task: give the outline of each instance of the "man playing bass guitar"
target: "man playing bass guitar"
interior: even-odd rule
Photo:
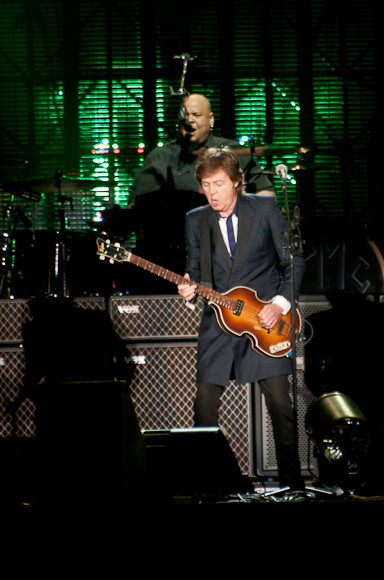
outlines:
[[[236,307],[232,313],[231,328],[226,328],[226,322],[211,305],[205,303],[199,330],[197,365],[197,392],[194,408],[195,426],[217,426],[222,392],[231,379],[241,384],[258,382],[270,414],[273,428],[280,484],[294,490],[302,489],[299,458],[295,444],[295,424],[289,389],[288,377],[292,370],[292,360],[287,356],[274,356],[276,351],[289,345],[289,340],[295,339],[286,334],[286,324],[283,319],[291,309],[291,275],[288,225],[273,195],[260,196],[244,193],[245,183],[237,155],[228,147],[207,149],[199,159],[196,168],[196,176],[209,204],[192,210],[186,215],[187,262],[183,281],[178,284],[178,292],[189,305],[196,299],[198,287],[196,283],[210,287],[219,293],[225,293],[234,287],[256,293],[262,305],[254,314],[251,308],[249,316],[243,311],[249,301],[241,299],[241,293],[237,296]],[[300,285],[305,269],[304,261],[300,252],[294,255],[294,299],[298,299]],[[281,334],[281,339],[270,348],[256,349],[259,329],[268,337],[268,333]],[[237,315],[239,320],[246,314],[248,327],[243,333],[233,325]],[[254,321],[255,340],[250,340],[249,320]]]

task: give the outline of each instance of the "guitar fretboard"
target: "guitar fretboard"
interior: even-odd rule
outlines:
[[[135,255],[129,252],[126,252],[126,260],[141,268],[169,281],[178,285],[182,284],[195,285],[194,281],[187,280],[182,276]],[[219,305],[229,309],[234,309],[236,305],[236,301],[218,292],[197,283],[196,292],[199,295]]]

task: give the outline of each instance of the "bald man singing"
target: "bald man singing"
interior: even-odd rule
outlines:
[[[185,271],[185,216],[188,211],[204,203],[204,196],[201,188],[196,179],[196,162],[203,151],[210,147],[239,147],[238,141],[214,135],[215,118],[209,100],[203,95],[193,93],[184,98],[182,109],[183,113],[179,136],[162,147],[157,147],[148,154],[134,181],[131,192],[134,197],[134,212],[136,225],[137,253],[146,259],[177,272]],[[248,156],[241,156],[239,160],[247,186],[248,193],[266,196],[275,196],[274,189],[267,175],[263,173],[259,164],[255,158]],[[147,275],[145,284],[139,289],[143,293],[153,293],[155,283],[156,290],[160,292],[169,292],[169,286],[163,281],[154,281]]]

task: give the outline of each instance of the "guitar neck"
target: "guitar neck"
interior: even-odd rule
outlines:
[[[175,273],[169,270],[159,266],[151,262],[133,254],[130,252],[125,252],[125,256],[126,260],[135,265],[149,272],[177,285],[183,283],[184,279],[182,276]]]
[[[186,279],[182,276],[133,254],[127,251],[126,260],[133,264],[166,280],[177,285],[182,284],[187,284],[192,285],[197,284],[196,293],[206,299],[227,308],[234,309],[236,301],[227,297],[220,293],[202,285]]]

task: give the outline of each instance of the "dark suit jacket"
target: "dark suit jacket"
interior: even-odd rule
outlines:
[[[232,262],[225,246],[215,213],[210,206],[204,206],[193,210],[186,215],[187,262],[186,269],[192,280],[206,284],[210,280],[201,280],[201,264],[206,262],[207,257],[211,256],[211,279],[214,290],[225,292],[236,286],[245,286],[256,291],[259,298],[266,301],[279,294],[291,300],[291,288],[290,257],[288,231],[288,225],[279,208],[274,197],[263,197],[245,194],[239,201],[238,215],[239,223],[238,238],[235,258]],[[237,384],[243,384],[282,374],[288,374],[292,371],[291,361],[288,357],[274,358],[260,354],[253,350],[249,338],[230,335],[221,329],[217,322],[215,313],[210,306],[204,305],[199,334],[197,373],[197,380],[226,386],[234,368]],[[303,257],[299,254],[294,257],[294,273],[295,299],[298,298],[301,280],[305,269]],[[200,220],[207,220],[209,233],[205,247],[201,247],[202,231],[206,222]]]

